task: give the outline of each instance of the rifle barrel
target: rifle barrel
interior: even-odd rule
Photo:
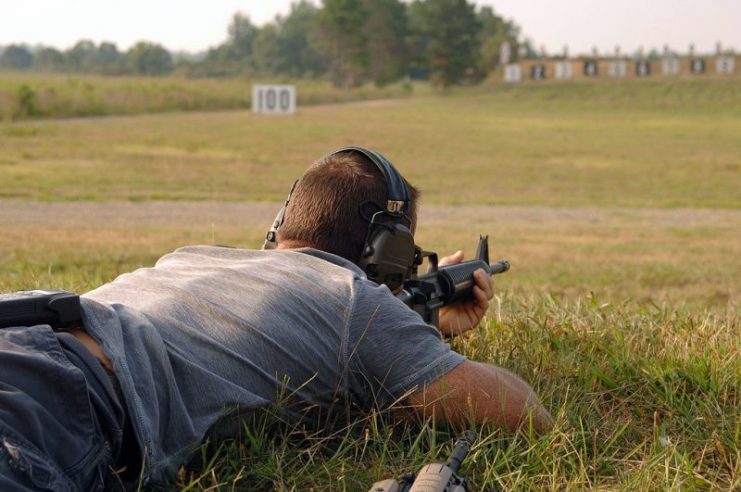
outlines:
[[[468,454],[469,452],[469,447],[475,442],[475,433],[471,431],[466,431],[457,441],[454,449],[449,459],[445,464],[447,466],[456,474],[461,464]]]
[[[510,268],[510,265],[508,261],[504,260],[503,260],[496,263],[489,265],[489,266],[491,270],[491,275],[507,272]]]

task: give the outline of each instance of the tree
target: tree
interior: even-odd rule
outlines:
[[[326,72],[327,65],[325,59],[316,47],[316,18],[318,10],[314,5],[305,0],[291,4],[291,10],[286,17],[277,16],[274,22],[262,27],[259,31],[254,44],[253,60],[258,72],[295,77],[310,77]]]
[[[423,3],[418,1],[418,9],[421,16],[423,33],[428,37],[427,54],[429,58],[432,84],[443,88],[459,82],[475,74],[478,57],[480,24],[476,18],[475,7],[466,0],[428,0]]]
[[[21,45],[17,45],[13,44],[6,47],[2,54],[0,57],[0,66],[13,69],[26,69],[31,67],[33,63],[33,56],[29,49]]]
[[[383,85],[397,80],[406,74],[408,65],[406,42],[406,37],[408,33],[408,25],[405,5],[398,0],[364,0],[365,10],[368,14],[364,26],[364,30],[368,40],[369,64],[369,75],[377,85]]]
[[[252,23],[247,15],[238,12],[233,15],[232,21],[228,28],[228,38],[227,42],[228,50],[228,58],[234,61],[247,61],[252,53],[253,45],[258,29]]]
[[[48,47],[44,47],[37,52],[34,57],[34,66],[39,69],[44,70],[49,70],[54,71],[59,70],[63,70],[65,66],[65,61],[64,54],[60,51],[54,48]]]
[[[107,74],[112,74],[119,73],[123,67],[120,66],[123,57],[114,43],[106,42],[102,42],[97,49],[93,60],[95,71]]]
[[[143,41],[140,41],[127,52],[126,57],[126,62],[129,68],[135,73],[145,75],[162,75],[171,72],[173,68],[173,62],[170,53],[161,45]]]
[[[323,0],[323,8],[318,12],[317,21],[321,46],[328,59],[330,76],[333,84],[338,87],[351,87],[361,85],[366,79],[370,60],[367,36],[363,28],[367,14],[363,4],[363,0]]]
[[[478,67],[479,71],[484,75],[490,73],[499,65],[501,44],[506,41],[509,43],[511,52],[513,58],[518,49],[518,39],[520,35],[520,30],[518,26],[511,21],[506,20],[495,13],[492,7],[486,6],[481,8],[477,15],[478,20],[481,27],[479,36],[480,52]]]
[[[227,29],[227,40],[219,46],[209,49],[203,61],[194,72],[201,75],[218,76],[236,75],[254,67],[252,58],[255,42],[259,31],[257,27],[253,25],[248,16],[238,12],[233,17]]]
[[[424,8],[422,0],[416,0],[409,5],[407,10],[408,28],[407,42],[408,64],[408,71],[411,78],[416,79],[425,80],[429,79],[430,71],[430,64],[428,51],[429,39],[425,25],[425,16],[423,10]]]
[[[317,48],[318,37],[317,26],[318,9],[307,0],[302,0],[292,5],[289,14],[279,22],[279,36],[278,41],[282,58],[282,63],[279,68],[280,72],[295,76],[314,76],[327,72],[327,60]]]
[[[192,75],[221,77],[230,75],[234,75],[239,72],[235,67],[234,63],[229,61],[228,47],[226,43],[210,48],[202,62],[194,64],[190,72]]]
[[[90,40],[85,39],[79,41],[71,48],[65,52],[65,64],[69,70],[79,72],[90,71],[95,64],[95,58],[97,49],[95,43]]]
[[[268,24],[259,29],[254,42],[251,64],[259,74],[276,75],[281,73],[283,53],[280,51],[278,40],[278,27],[274,24]]]

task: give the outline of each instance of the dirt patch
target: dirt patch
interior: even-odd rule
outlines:
[[[103,224],[112,226],[163,225],[175,226],[180,225],[212,224],[244,227],[265,226],[271,222],[280,207],[279,203],[261,202],[207,202],[177,201],[131,202],[118,201],[106,202],[45,202],[14,200],[0,200],[0,225],[18,225],[89,226],[93,224]],[[661,209],[635,208],[570,208],[527,206],[459,206],[425,205],[420,209],[420,222],[426,225],[435,225],[478,222],[484,224],[542,224],[581,225],[627,222],[668,226],[700,227],[704,226],[741,225],[741,211],[721,209]]]

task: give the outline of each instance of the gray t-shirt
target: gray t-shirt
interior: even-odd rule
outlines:
[[[199,445],[207,432],[219,433],[219,424],[232,420],[226,417],[279,403],[279,409],[290,419],[314,418],[338,406],[365,412],[374,407],[386,408],[454,368],[465,359],[440,340],[440,334],[383,287],[369,281],[358,267],[340,257],[313,249],[259,251],[205,246],[184,247],[161,258],[153,268],[138,269],[81,297],[87,328],[111,358],[121,385],[130,418],[145,455],[145,474],[155,481],[174,472]]]

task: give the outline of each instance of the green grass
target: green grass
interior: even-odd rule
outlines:
[[[338,146],[353,143],[379,148],[424,192],[426,203],[623,207],[681,207],[738,208],[741,183],[741,96],[734,81],[704,81],[706,92],[723,94],[722,104],[670,109],[648,96],[677,82],[636,82],[635,95],[646,103],[626,110],[608,106],[613,92],[622,98],[629,89],[606,82],[568,85],[565,99],[550,98],[554,88],[537,86],[454,92],[445,97],[424,97],[347,106],[307,107],[293,117],[264,117],[245,112],[156,115],[62,122],[0,124],[0,196],[45,200],[214,200],[281,200],[289,183],[302,172],[311,160]],[[575,101],[569,94],[583,85],[585,99]],[[685,94],[678,85],[670,93],[680,102]],[[600,83],[603,90],[590,99]],[[690,84],[688,94],[698,91]]]
[[[462,471],[476,491],[495,484],[502,490],[738,490],[741,486],[741,323],[738,312],[741,290],[741,98],[737,80],[682,80],[510,85],[497,85],[384,102],[304,108],[293,118],[261,118],[244,111],[135,116],[85,120],[7,123],[0,126],[0,291],[46,286],[86,291],[136,267],[151,265],[160,255],[182,244],[203,243],[256,247],[290,184],[314,158],[341,144],[357,143],[374,147],[387,154],[424,193],[418,240],[424,247],[445,253],[462,246],[470,257],[478,233],[490,234],[492,256],[511,260],[512,271],[496,277],[497,297],[481,327],[452,345],[471,359],[499,364],[521,375],[532,384],[557,419],[556,430],[539,438],[524,430],[515,437],[483,430]],[[446,459],[454,436],[442,429],[401,425],[386,415],[373,414],[314,430],[283,423],[269,412],[254,419],[233,442],[205,445],[200,457],[171,482],[154,489],[213,490],[367,490],[374,481],[418,469],[427,462]]]
[[[595,299],[559,303],[550,298],[511,298],[504,296],[502,321],[489,320],[488,327],[454,346],[470,358],[495,362],[513,369],[535,383],[536,389],[557,413],[557,427],[548,435],[538,438],[526,430],[514,437],[483,431],[461,471],[472,483],[472,490],[483,490],[495,485],[501,490],[735,490],[739,485],[739,390],[741,367],[738,356],[737,319],[632,305],[606,306]],[[438,429],[403,426],[380,414],[315,432],[280,423],[275,417],[266,416],[245,427],[243,436],[217,452],[204,451],[206,462],[182,474],[175,486],[194,489],[244,487],[268,490],[320,489],[341,490],[368,490],[370,484],[383,478],[398,477],[405,471],[416,471],[425,463],[446,460],[454,436]]]
[[[287,79],[263,81],[246,78],[204,79],[190,79],[179,77],[115,77],[12,72],[0,72],[0,120],[14,120],[116,115],[185,111],[247,109],[251,107],[252,83],[296,83],[298,90],[298,104],[305,105],[407,96],[413,88],[408,84],[397,84],[381,88],[368,85],[352,90],[339,90],[322,81],[298,80]]]

